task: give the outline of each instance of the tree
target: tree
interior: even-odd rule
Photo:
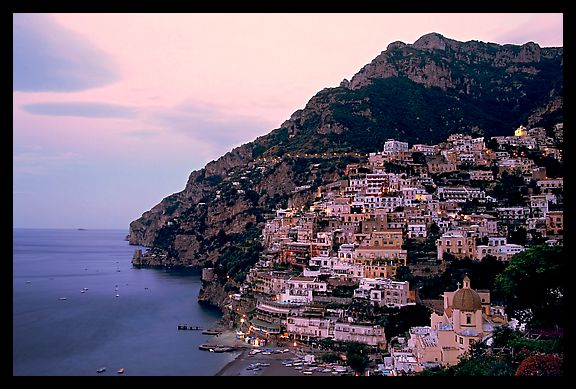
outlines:
[[[562,359],[560,356],[553,354],[540,354],[526,357],[520,364],[515,374],[517,376],[563,376]]]
[[[414,162],[414,163],[421,164],[426,164],[427,162],[426,156],[421,152],[413,152],[412,154],[412,158]]]
[[[514,373],[514,369],[508,361],[501,357],[483,356],[482,357],[472,358],[465,358],[460,361],[455,370],[454,376],[512,376]]]
[[[347,346],[347,350],[346,355],[347,363],[356,373],[363,374],[369,362],[369,356],[368,350],[366,345],[358,342],[349,342]]]
[[[499,149],[499,145],[498,141],[494,138],[490,138],[486,144],[486,147],[491,150],[494,151],[498,151]]]
[[[431,311],[428,307],[419,304],[397,308],[385,308],[381,317],[378,322],[385,327],[385,332],[387,339],[397,336],[403,336],[411,327],[429,325]]]
[[[319,358],[321,362],[328,363],[335,363],[340,361],[341,359],[339,354],[334,352],[329,352],[321,355],[320,358]]]
[[[520,226],[515,230],[510,232],[509,237],[509,243],[518,244],[523,246],[526,245],[527,239],[527,231],[524,227]]]
[[[564,283],[565,265],[562,248],[540,245],[535,246],[515,255],[501,274],[496,277],[495,286],[498,293],[504,298],[509,314],[530,327],[541,327],[548,328],[563,327],[564,301],[565,287]]]
[[[410,270],[408,266],[398,266],[396,269],[395,279],[398,281],[408,281],[410,282],[413,278],[413,277]]]
[[[432,222],[429,229],[429,235],[439,236],[440,230],[439,226],[434,222]]]

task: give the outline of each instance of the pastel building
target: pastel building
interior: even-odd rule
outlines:
[[[408,281],[401,282],[383,278],[376,278],[372,279],[368,278],[364,278],[360,280],[359,287],[354,290],[354,297],[359,298],[366,299],[370,301],[372,305],[379,306],[388,306],[401,307],[409,304],[409,285]]]
[[[477,291],[471,288],[471,281],[466,275],[463,280],[463,287],[451,292],[444,292],[444,308],[442,314],[432,313],[430,327],[417,327],[415,331],[410,331],[411,338],[410,343],[421,367],[427,364],[456,365],[460,356],[467,352],[474,343],[487,339],[492,333],[496,327],[507,323],[506,317],[502,315],[501,309],[490,308],[490,291]]]
[[[450,230],[442,235],[439,239],[436,240],[437,252],[437,259],[442,260],[445,253],[451,254],[458,259],[462,259],[466,257],[472,258],[476,251],[475,239],[467,234],[469,233],[462,230]]]
[[[336,322],[334,329],[334,340],[338,341],[357,342],[363,343],[372,346],[378,347],[382,349],[386,348],[386,340],[384,328],[378,325],[374,325],[370,323],[342,322]]]

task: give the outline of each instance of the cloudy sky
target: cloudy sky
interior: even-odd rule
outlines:
[[[433,31],[461,41],[474,40],[519,44],[532,41],[544,46],[563,46],[563,14],[293,14],[13,14],[13,226],[49,228],[128,228],[129,223],[168,195],[183,189],[189,174],[232,148],[276,128],[321,88],[338,86],[342,79],[351,77],[395,40],[412,43],[420,36]]]

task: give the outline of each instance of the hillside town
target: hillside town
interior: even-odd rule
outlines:
[[[391,375],[419,372],[431,367],[455,365],[475,342],[488,341],[496,327],[517,325],[517,320],[507,315],[505,307],[491,304],[491,290],[474,289],[474,280],[467,276],[453,281],[457,286],[441,295],[424,298],[416,287],[402,277],[407,268],[416,273],[440,272],[448,262],[463,260],[482,261],[488,257],[500,262],[506,262],[532,245],[562,246],[563,242],[563,177],[557,172],[549,171],[562,162],[562,126],[560,122],[551,132],[541,128],[518,128],[513,135],[488,138],[453,133],[445,142],[435,145],[413,144],[391,139],[384,143],[382,150],[362,157],[360,162],[347,165],[339,180],[317,186],[313,205],[281,208],[267,219],[261,238],[264,249],[259,261],[248,273],[238,292],[230,294],[226,305],[239,338],[250,344],[300,344],[319,349],[327,349],[339,342],[360,342],[375,352],[373,374]],[[381,319],[384,309],[406,310],[417,305],[426,306],[429,313],[428,324],[410,327],[406,332],[390,338]],[[203,270],[204,282],[214,277],[214,268]],[[310,185],[303,185],[294,192],[312,190]]]

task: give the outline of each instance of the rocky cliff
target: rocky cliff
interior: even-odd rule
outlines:
[[[260,250],[259,237],[266,215],[279,206],[311,204],[319,186],[339,179],[340,169],[355,160],[353,153],[378,151],[387,138],[401,139],[413,143],[432,143],[441,141],[451,133],[460,132],[486,136],[508,134],[520,124],[539,125],[562,121],[563,99],[563,48],[541,48],[533,42],[520,46],[478,42],[459,42],[433,33],[425,35],[411,45],[396,41],[350,79],[342,82],[339,87],[323,89],[278,128],[252,142],[236,148],[200,170],[192,172],[183,191],[169,196],[130,224],[129,243],[151,247],[150,252],[134,261],[135,265],[168,266],[194,265],[214,267],[217,276],[211,285],[204,286],[200,299],[217,304],[221,303],[225,284],[234,291],[233,279],[240,281],[248,267],[257,261]],[[306,190],[298,190],[305,185],[310,187]]]

